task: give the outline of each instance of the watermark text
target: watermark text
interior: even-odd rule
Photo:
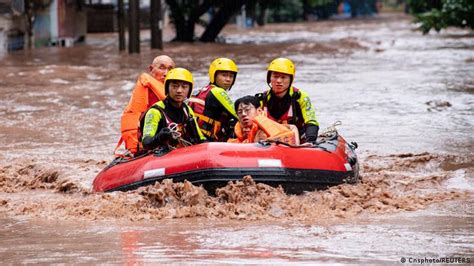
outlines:
[[[467,264],[471,263],[471,258],[467,257],[447,257],[429,258],[425,257],[423,258],[403,257],[399,261],[403,263],[418,264],[434,264],[438,263],[451,264]]]

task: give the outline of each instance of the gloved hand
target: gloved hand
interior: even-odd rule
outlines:
[[[308,143],[317,144],[317,139],[319,128],[319,126],[311,125],[307,125],[306,130],[306,140]]]
[[[178,142],[176,140],[177,138],[173,131],[169,128],[165,127],[153,137],[149,136],[145,136],[142,142],[143,146],[146,150],[151,150],[156,148],[162,145],[174,145],[174,142]]]
[[[237,120],[233,118],[230,118],[225,128],[223,129],[226,139],[231,138],[236,138],[235,131],[234,132],[235,125],[237,122]]]
[[[167,127],[165,127],[158,133],[157,137],[159,141],[159,143],[163,144],[168,142],[173,139],[173,135],[171,129]]]

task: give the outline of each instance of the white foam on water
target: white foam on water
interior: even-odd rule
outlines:
[[[92,73],[91,74],[87,74],[87,79],[92,80],[102,80],[103,78],[102,76]]]
[[[474,191],[474,185],[471,181],[466,178],[466,171],[463,169],[459,169],[454,172],[454,176],[446,181],[445,185],[446,183],[447,188],[452,189],[457,189],[461,190]]]
[[[52,83],[57,84],[70,84],[70,82],[66,80],[58,78],[57,79],[53,79],[49,81]]]

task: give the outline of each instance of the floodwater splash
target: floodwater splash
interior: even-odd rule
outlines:
[[[212,197],[206,190],[189,182],[173,183],[170,179],[129,192],[93,193],[87,188],[69,178],[64,177],[59,169],[47,167],[30,161],[2,167],[0,171],[1,203],[0,212],[12,215],[23,215],[51,219],[84,220],[121,220],[140,221],[192,217],[204,217],[212,219],[260,220],[290,219],[294,220],[343,219],[371,213],[388,213],[419,210],[433,203],[472,197],[470,190],[449,189],[444,183],[459,172],[446,170],[440,168],[448,161],[460,163],[468,158],[422,153],[420,154],[402,154],[383,156],[368,156],[362,165],[361,182],[354,185],[344,184],[320,191],[310,191],[300,195],[286,195],[281,187],[276,188],[260,183],[255,183],[251,176],[244,176],[241,181],[230,182],[224,187],[217,189]],[[18,201],[13,200],[18,192],[32,191],[44,196],[35,196]],[[103,162],[97,162],[96,166],[101,167]]]
[[[16,164],[4,166],[0,168],[0,192],[13,193],[22,191],[42,189],[46,189],[64,193],[72,193],[84,190],[70,179],[60,178],[60,170],[56,168],[49,168],[34,161],[30,161],[24,160],[24,162],[17,162]]]

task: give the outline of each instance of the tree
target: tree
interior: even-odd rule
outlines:
[[[170,15],[175,26],[176,35],[174,40],[179,41],[190,42],[194,42],[194,33],[195,25],[203,14],[209,10],[209,9],[215,1],[211,0],[206,0],[199,4],[200,1],[194,0],[185,0],[181,1],[177,0],[165,0],[170,9]]]
[[[190,0],[165,0],[170,9],[170,15],[175,26],[176,36],[174,40],[177,41],[192,42],[195,40],[194,31],[196,23],[206,24],[199,18],[211,9],[215,11],[210,21],[199,40],[205,42],[214,42],[219,33],[234,14],[240,11],[241,7],[249,1],[249,0]]]
[[[273,4],[274,4],[275,0],[249,0],[247,4],[246,5],[246,9],[247,15],[251,18],[260,26],[264,26],[266,22],[266,18],[268,7]]]
[[[205,42],[214,42],[220,32],[228,22],[233,15],[238,11],[242,9],[240,8],[249,1],[247,0],[228,0],[226,1],[222,1],[217,13],[213,17],[200,38],[200,41]]]
[[[430,11],[418,14],[415,14],[415,21],[421,23],[420,28],[419,28],[424,34],[428,33],[432,28],[439,32],[442,29],[451,26],[459,27],[463,28],[468,27],[474,30],[474,1],[470,0],[442,0],[439,6],[431,7]],[[411,5],[416,1],[412,0],[407,4]]]

